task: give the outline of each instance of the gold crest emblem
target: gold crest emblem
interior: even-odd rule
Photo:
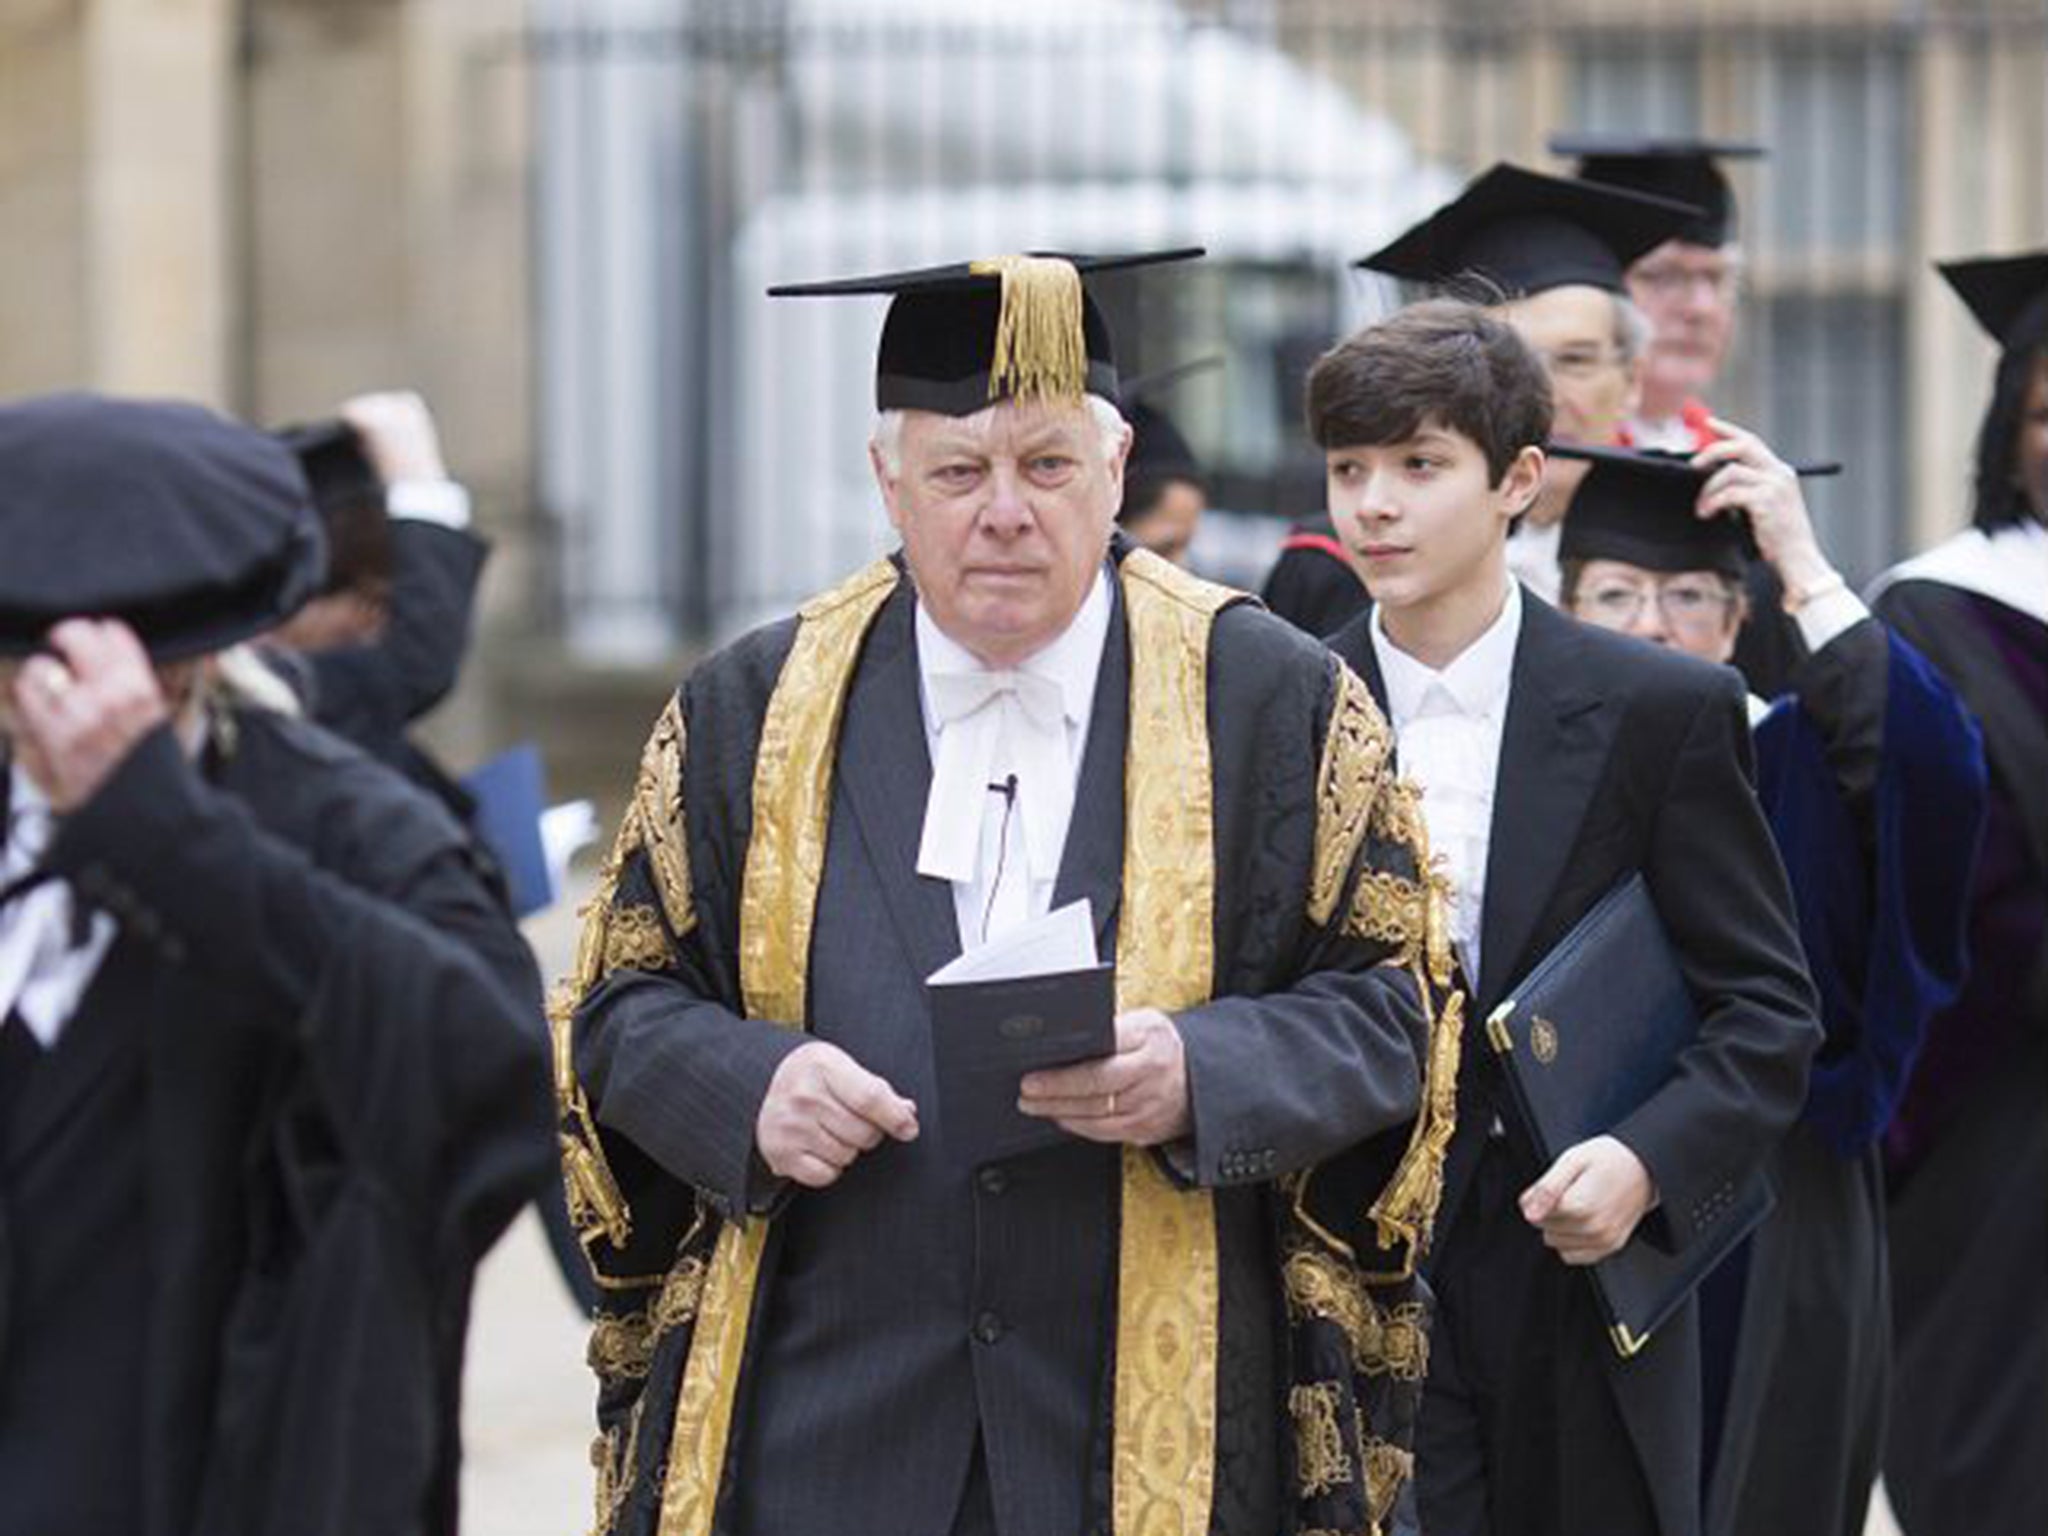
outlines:
[[[1539,1016],[1532,1023],[1530,1034],[1530,1044],[1533,1055],[1539,1063],[1547,1066],[1555,1060],[1559,1043],[1556,1027],[1548,1020]]]

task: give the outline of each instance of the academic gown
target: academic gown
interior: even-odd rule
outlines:
[[[1964,919],[1983,809],[1984,767],[1978,735],[1955,693],[1920,655],[1877,622],[1865,619],[1804,660],[1793,687],[1756,725],[1758,791],[1786,866],[1828,1037],[1813,1067],[1805,1108],[1769,1165],[1778,1203],[1753,1238],[1705,1281],[1701,1297],[1707,1414],[1708,1530],[1719,1536],[1859,1536],[1880,1462],[1890,1365],[1890,1306],[1879,1139],[1899,1099],[1929,1015],[1955,995],[1964,973]]]
[[[1896,1366],[1884,1472],[1888,1495],[1909,1536],[2048,1529],[2048,1199],[2048,965],[2048,578],[2040,528],[1966,534],[1890,574],[1876,600],[1877,611],[1954,685],[1978,720],[1990,770],[1990,797],[1982,853],[1968,903],[1970,974],[1960,996],[1934,1019],[1887,1139]]]
[[[600,1378],[599,1530],[947,1534],[997,1529],[1009,1536],[1136,1530],[1113,1490],[1111,1447],[1142,1386],[1120,1370],[1120,1344],[1180,1336],[1171,1306],[1130,1334],[1118,1252],[1118,1167],[1129,1229],[1131,1155],[1078,1140],[976,1169],[949,1155],[932,1070],[923,979],[960,950],[950,887],[914,873],[930,771],[919,709],[913,592],[900,571],[883,568],[737,644],[691,675],[655,733],[605,894],[585,931],[581,1007],[558,1020],[571,1186],[607,1296],[590,1354]],[[1355,1229],[1375,1203],[1370,1133],[1384,1126],[1405,1144],[1418,1090],[1418,995],[1383,944],[1320,931],[1302,912],[1329,822],[1318,811],[1318,767],[1364,745],[1385,769],[1384,725],[1321,647],[1233,595],[1215,615],[1206,650],[1206,721],[1141,703],[1139,663],[1181,664],[1132,635],[1139,577],[1121,577],[1054,904],[1087,896],[1122,986],[1136,898],[1182,865],[1166,836],[1175,807],[1204,792],[1198,763],[1149,756],[1148,739],[1190,731],[1213,747],[1214,924],[1175,942],[1214,943],[1214,1001],[1174,1012],[1188,1051],[1195,1135],[1173,1177],[1213,1192],[1219,1269],[1216,1397],[1187,1422],[1211,1496],[1193,1531],[1260,1536],[1282,1529],[1380,1530],[1360,1496],[1405,1478],[1405,1427],[1360,1408],[1327,1352],[1298,1325],[1331,1309],[1370,1351],[1405,1346],[1373,1367],[1376,1382],[1420,1390],[1420,1301],[1384,1310],[1349,1269],[1302,1269],[1294,1209]],[[772,1187],[754,1151],[755,1116],[776,1067],[806,1036],[754,1016],[748,955],[803,933],[804,1024],[879,1072],[921,1107],[918,1140],[876,1148],[824,1192]],[[805,846],[764,762],[786,749],[832,773],[815,899],[756,927],[745,911],[774,848]],[[834,743],[809,735],[813,692],[833,686],[806,642],[869,589],[879,603],[848,678]],[[763,1245],[751,1327],[721,1319],[715,1286],[754,1231]],[[1157,589],[1204,589],[1119,540],[1116,557]],[[698,1384],[713,1367],[739,1373],[726,1424]],[[1174,1247],[1144,1257],[1140,1272],[1174,1276],[1185,1261]],[[1179,1347],[1142,1370],[1171,1382],[1190,1358]],[[1146,1446],[1172,1456],[1186,1443],[1168,1417]],[[1282,1299],[1281,1263],[1314,1287]],[[1173,868],[1127,870],[1126,840],[1141,857]]]
[[[1483,1019],[1598,900],[1633,872],[1643,876],[1701,1012],[1701,1028],[1666,1083],[1613,1132],[1645,1162],[1661,1197],[1636,1239],[1683,1248],[1725,1216],[1733,1193],[1797,1116],[1820,1031],[1783,870],[1748,777],[1751,747],[1739,680],[1729,670],[1580,623],[1526,595],[1503,732],[1481,921],[1483,945],[1458,1093],[1460,1109],[1428,1275],[1442,1302],[1418,1451],[1423,1526],[1433,1536],[1693,1535],[1702,1527],[1700,1375],[1696,1302],[1690,1300],[1627,1361],[1611,1347],[1588,1280],[1553,1258],[1514,1207],[1517,1194],[1544,1171],[1522,1132],[1483,1033]],[[1365,617],[1328,641],[1378,692],[1382,686]]]
[[[162,728],[139,744],[88,805],[63,820],[47,861],[83,901],[114,916],[122,934],[67,1032],[9,1111],[0,1194],[0,1530],[76,1530],[69,1498],[112,1470],[77,1458],[108,1447],[80,1425],[123,1424],[141,1536],[423,1533],[455,1528],[461,1363],[473,1266],[553,1165],[544,1049],[482,960],[508,931],[451,820],[394,776],[318,730],[268,713],[240,712],[202,771]],[[123,1224],[94,1213],[95,1160],[85,1155],[72,1185],[45,1177],[71,1116],[120,1092],[133,1081],[132,1142],[109,1147],[109,1169],[132,1153],[134,1219]],[[46,1253],[95,1247],[139,1277],[118,1321],[139,1341],[110,1368],[81,1378],[72,1340],[110,1320],[69,1316],[79,1285],[41,1263]]]
[[[1291,529],[1259,595],[1270,610],[1309,635],[1321,637],[1335,631],[1365,607],[1369,600],[1362,582],[1324,518],[1321,522],[1297,524]]]

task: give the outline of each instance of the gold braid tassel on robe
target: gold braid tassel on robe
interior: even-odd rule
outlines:
[[[608,1532],[628,1507],[656,1511],[659,1536],[710,1536],[770,1221],[727,1222],[694,1192],[652,1232],[622,1193],[573,1065],[572,1032],[577,1006],[620,969],[661,972],[697,921],[681,792],[686,722],[673,702],[651,735],[631,805],[587,913],[576,969],[554,1007],[564,1167],[573,1215],[606,1297],[590,1348],[605,1399],[630,1404],[595,1445],[597,1529]],[[1421,1114],[1369,1212],[1349,1211],[1343,1226],[1375,1235],[1364,1253],[1318,1208],[1314,1170],[1282,1182],[1288,1211],[1280,1277],[1298,1354],[1341,1363],[1292,1391],[1299,1499],[1340,1498],[1349,1536],[1377,1536],[1413,1463],[1367,1411],[1385,1382],[1418,1390],[1427,1347],[1414,1267],[1434,1216],[1453,1113],[1461,1011],[1451,983],[1441,897],[1412,790],[1393,777],[1387,728],[1360,682],[1342,667],[1320,770],[1311,921],[1371,941],[1414,978],[1431,1024]],[[1131,663],[1122,914],[1117,957],[1117,1007],[1182,1010],[1209,1000],[1215,980],[1215,807],[1207,712],[1210,627],[1217,613],[1243,596],[1199,581],[1142,551],[1120,561]],[[1213,1195],[1171,1182],[1148,1152],[1124,1150],[1111,1472],[1114,1536],[1204,1536],[1210,1527],[1216,1445],[1219,1275]],[[801,610],[793,644],[768,702],[752,777],[752,827],[739,903],[740,993],[749,1018],[805,1019],[806,963],[823,867],[839,721],[866,633],[903,577],[881,560]],[[665,1270],[621,1260],[650,1249],[667,1254]]]

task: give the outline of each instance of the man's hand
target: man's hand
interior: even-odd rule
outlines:
[[[386,485],[407,480],[439,481],[448,478],[432,417],[421,396],[408,390],[360,395],[341,404],[339,415],[356,432],[371,466]]]
[[[885,1080],[859,1066],[845,1051],[825,1041],[810,1041],[784,1057],[771,1080],[756,1121],[756,1147],[771,1173],[816,1190],[831,1186],[860,1155],[877,1147],[885,1136],[904,1143],[915,1139],[918,1133],[915,1104],[900,1095]]]
[[[1521,1194],[1519,1204],[1524,1218],[1542,1231],[1545,1243],[1568,1265],[1590,1265],[1623,1248],[1640,1221],[1657,1203],[1657,1192],[1647,1169],[1634,1152],[1616,1137],[1602,1135],[1566,1149],[1540,1179]]]
[[[1711,472],[1695,507],[1702,519],[1738,509],[1746,513],[1760,553],[1789,590],[1810,590],[1836,576],[1819,545],[1796,473],[1753,433],[1714,417],[1710,424],[1721,437],[1692,456],[1693,468]]]
[[[170,710],[152,663],[134,633],[121,622],[71,619],[51,629],[47,642],[54,655],[40,654],[23,663],[13,683],[12,704],[22,764],[60,816],[88,802],[140,740],[169,719]]]
[[[1114,1055],[1060,1069],[1030,1073],[1022,1079],[1019,1107],[1026,1114],[1049,1119],[1073,1135],[1100,1142],[1153,1147],[1187,1135],[1192,1127],[1184,1046],[1174,1022],[1161,1010],[1140,1009],[1119,1016],[1116,1022],[1117,1048]]]

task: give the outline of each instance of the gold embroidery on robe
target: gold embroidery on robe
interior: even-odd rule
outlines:
[[[569,1215],[587,1254],[600,1239],[623,1250],[631,1240],[632,1215],[611,1170],[585,1096],[573,1070],[573,1012],[594,987],[616,968],[661,969],[672,963],[671,939],[652,910],[639,904],[618,908],[618,890],[628,860],[645,853],[661,906],[676,939],[695,927],[682,798],[682,776],[686,737],[679,698],[669,698],[642,752],[632,797],[601,870],[595,894],[581,910],[582,923],[573,973],[556,991],[549,1005],[563,1177]],[[590,1267],[601,1288],[632,1289],[659,1281],[661,1276],[611,1277],[594,1260]]]
[[[831,770],[841,711],[860,652],[860,641],[900,579],[894,565],[882,559],[801,611],[796,638],[768,704],[753,780],[754,824],[743,881],[740,924],[741,982],[746,1015],[800,1029],[804,1026],[810,940],[823,866],[829,815]],[[766,1220],[731,1221],[719,1234],[706,1279],[675,1412],[659,1527],[662,1536],[710,1536],[767,1229]]]
[[[1337,694],[1318,772],[1317,814],[1312,877],[1307,914],[1314,926],[1327,927],[1335,911],[1344,881],[1363,838],[1392,739],[1366,685],[1350,668],[1339,666]]]
[[[1421,1303],[1404,1303],[1384,1308],[1362,1283],[1355,1268],[1304,1244],[1290,1252],[1283,1264],[1283,1287],[1290,1314],[1323,1318],[1335,1324],[1346,1337],[1354,1364],[1365,1375],[1388,1375],[1404,1381],[1420,1382],[1426,1376],[1429,1343],[1426,1310]]]
[[[621,970],[661,971],[673,967],[676,956],[660,916],[652,906],[633,904],[614,908],[607,917],[603,963],[606,975]]]
[[[667,1333],[696,1317],[701,1298],[706,1268],[701,1260],[683,1257],[670,1272],[655,1298],[639,1311],[622,1316],[600,1315],[593,1327],[586,1359],[595,1373],[606,1379],[645,1378],[656,1347]]]
[[[1117,1007],[1180,1010],[1210,999],[1214,981],[1214,788],[1207,724],[1207,644],[1214,615],[1237,595],[1190,577],[1159,557],[1135,550],[1122,563],[1132,665],[1126,776],[1126,843],[1117,964]],[[1214,1208],[1209,1191],[1176,1188],[1145,1149],[1124,1148],[1112,1466],[1113,1528],[1117,1536],[1206,1536],[1213,1494],[1219,1294]]]
[[[1350,1484],[1355,1475],[1351,1456],[1346,1445],[1340,1415],[1341,1390],[1336,1382],[1318,1382],[1292,1387],[1289,1397],[1289,1408],[1295,1424],[1297,1469],[1300,1495],[1310,1498],[1321,1497],[1338,1487]]]

